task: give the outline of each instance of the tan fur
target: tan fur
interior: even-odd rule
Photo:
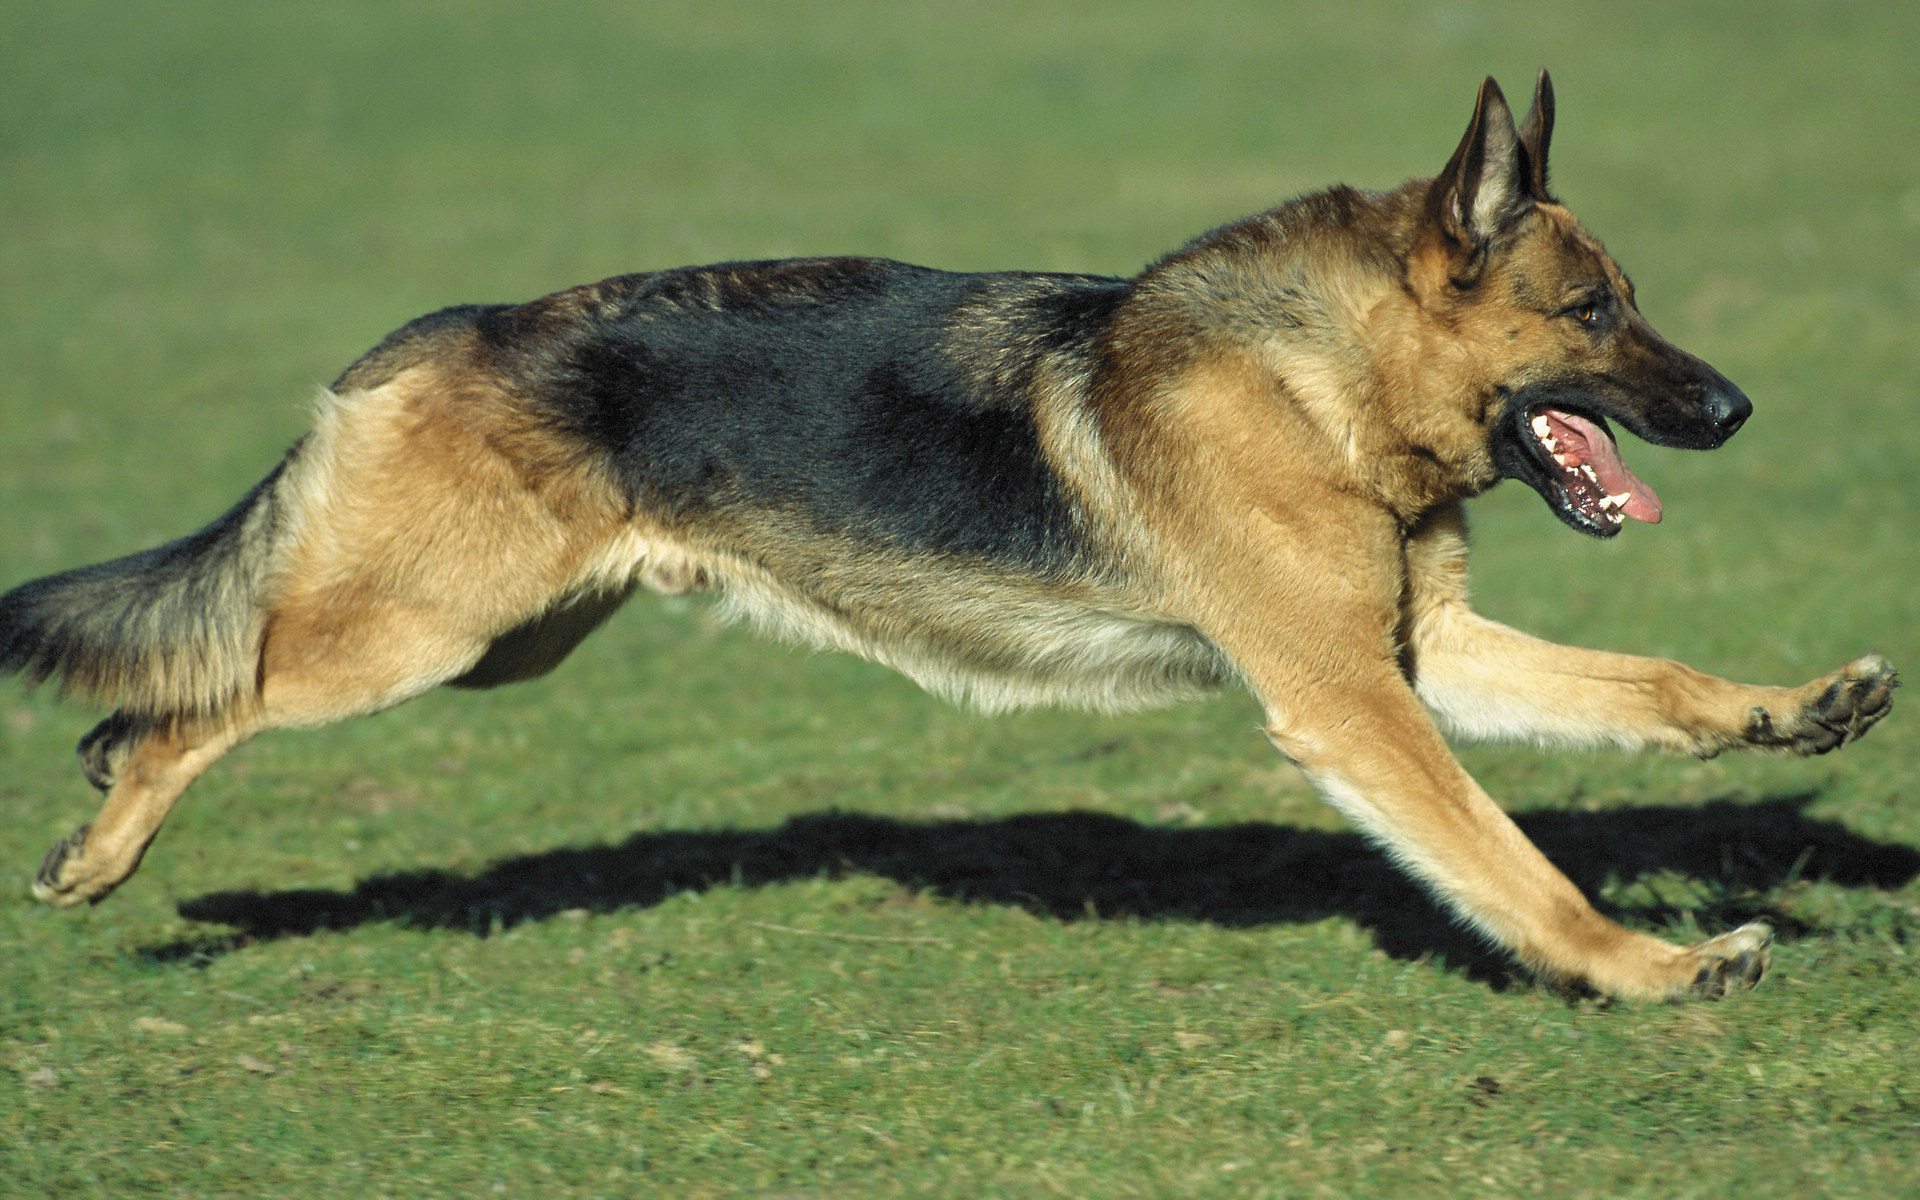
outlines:
[[[1268,736],[1336,806],[1471,923],[1546,978],[1625,996],[1715,995],[1751,983],[1764,967],[1767,933],[1757,925],[1687,950],[1627,930],[1602,917],[1456,763],[1423,705],[1460,736],[1660,748],[1708,756],[1732,745],[1790,745],[1755,736],[1770,714],[1805,714],[1836,688],[1857,693],[1868,724],[1883,710],[1892,676],[1882,659],[1866,658],[1800,689],[1748,687],[1713,678],[1676,663],[1558,647],[1499,626],[1468,608],[1462,499],[1484,490],[1498,477],[1488,451],[1490,382],[1531,361],[1548,370],[1585,350],[1522,300],[1522,290],[1550,293],[1599,266],[1624,294],[1625,278],[1561,206],[1534,205],[1501,268],[1463,300],[1449,247],[1431,235],[1415,237],[1402,275],[1369,268],[1334,246],[1291,247],[1285,278],[1258,278],[1263,256],[1245,255],[1233,296],[1313,288],[1321,321],[1313,338],[1289,329],[1194,365],[1157,401],[1110,417],[1130,430],[1132,483],[1153,497],[1142,509],[1174,564],[1169,604],[1221,647],[1268,710]],[[1217,308],[1217,296],[1198,295],[1194,307]]]
[[[608,490],[576,472],[547,467],[540,434],[514,420],[515,410],[476,384],[427,367],[409,369],[377,389],[328,398],[305,452],[314,465],[299,475],[302,491],[261,646],[261,721],[274,727],[318,724],[391,706],[472,669],[496,639],[555,607],[556,599],[609,585],[601,559],[623,513]],[[473,586],[449,590],[440,580],[469,579]]]

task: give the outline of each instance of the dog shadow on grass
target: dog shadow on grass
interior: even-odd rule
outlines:
[[[996,820],[894,820],[839,811],[793,817],[777,828],[638,833],[620,843],[503,858],[476,875],[424,870],[367,877],[350,890],[228,891],[181,902],[180,917],[232,928],[141,950],[153,962],[201,962],[256,942],[380,922],[418,929],[464,929],[478,937],[573,910],[612,912],[711,888],[866,873],[969,904],[1007,904],[1063,921],[1111,918],[1252,927],[1344,916],[1369,930],[1384,952],[1408,960],[1430,956],[1499,990],[1519,978],[1508,959],[1456,925],[1360,835],[1264,824],[1167,829],[1095,812],[1040,812]],[[1644,881],[1637,894],[1661,898],[1661,884],[1686,895],[1610,910],[1629,924],[1669,925],[1692,916],[1706,930],[1762,919],[1788,938],[1810,929],[1782,907],[1782,891],[1796,879],[1823,879],[1851,887],[1899,887],[1920,872],[1920,852],[1808,816],[1809,793],[1756,801],[1520,814],[1519,827],[1590,896],[1612,881]]]
[[[1215,827],[1165,827],[1083,810],[980,820],[907,821],[841,812],[799,815],[771,829],[639,833],[617,844],[554,850],[500,860],[474,875],[423,869],[370,876],[348,891],[317,889],[212,893],[180,904],[181,916],[232,927],[232,934],[192,936],[142,951],[150,961],[203,961],[261,940],[388,922],[409,928],[466,930],[479,937],[568,911],[606,912],[654,904],[681,892],[853,874],[877,875],[960,902],[1012,905],[1061,920],[1120,918],[1249,927],[1347,917],[1371,931],[1381,949],[1399,959],[1434,958],[1498,989],[1519,978],[1508,959],[1460,928],[1359,835],[1260,823]],[[1780,906],[1783,884],[1819,879],[1846,886],[1896,888],[1920,874],[1920,852],[1905,845],[1876,842],[1806,813],[1812,793],[1747,802],[1724,799],[1693,806],[1528,812],[1515,818],[1527,835],[1590,896],[1612,881],[1646,881],[1645,894],[1659,894],[1653,877],[1679,876],[1684,898],[1610,910],[1631,924],[1669,925],[1690,912],[1703,928],[1717,929],[1760,918],[1789,938],[1810,928]]]

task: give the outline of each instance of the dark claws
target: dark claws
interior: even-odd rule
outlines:
[[[43,900],[53,899],[65,891],[59,882],[61,871],[67,860],[83,846],[91,825],[82,825],[72,833],[55,842],[45,856],[35,876],[34,892]]]
[[[1829,753],[1858,739],[1891,710],[1892,690],[1898,686],[1898,675],[1884,658],[1871,654],[1842,669],[1850,673],[1834,681],[1800,711],[1778,720],[1760,705],[1749,710],[1746,738],[1751,745],[1776,747],[1804,755]]]
[[[1756,942],[1724,958],[1713,959],[1702,964],[1693,982],[1691,992],[1698,997],[1717,1000],[1735,991],[1750,989],[1759,983],[1770,967],[1773,935],[1771,929],[1758,923],[1737,930],[1726,938]]]

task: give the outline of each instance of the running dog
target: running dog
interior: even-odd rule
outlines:
[[[1728,440],[1752,411],[1740,389],[1648,326],[1624,273],[1548,189],[1554,94],[1545,72],[1519,125],[1490,78],[1445,169],[1382,193],[1336,187],[1208,232],[1129,279],[1034,273],[955,274],[863,257],[734,263],[620,276],[523,304],[453,307],[407,324],[347,369],[323,398],[316,425],[237,506],[197,534],[140,554],[30,582],[0,597],[0,670],[47,680],[113,711],[78,747],[104,808],[46,856],[33,890],[52,905],[97,901],[132,874],[169,810],[201,771],[253,734],[373,714],[438,686],[487,687],[546,673],[636,590],[718,592],[723,610],[781,636],[856,653],[896,668],[935,692],[991,711],[1047,702],[1121,711],[1242,684],[1264,705],[1267,735],[1328,800],[1457,914],[1549,982],[1627,997],[1716,996],[1755,984],[1769,963],[1771,931],[1757,923],[1681,948],[1604,918],[1459,766],[1442,735],[1657,748],[1705,756],[1740,747],[1823,754],[1858,737],[1889,711],[1895,672],[1871,654],[1799,688],[1738,685],[1668,661],[1564,648],[1492,623],[1468,607],[1464,500],[1517,478],[1571,528],[1600,539],[1662,516],[1660,500],[1624,463],[1612,426],[1659,445],[1710,450]]]

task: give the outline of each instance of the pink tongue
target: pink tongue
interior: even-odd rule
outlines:
[[[1584,459],[1593,469],[1606,493],[1610,495],[1628,494],[1628,498],[1620,510],[1623,515],[1647,523],[1658,523],[1663,515],[1658,496],[1625,465],[1613,440],[1596,424],[1574,414],[1551,410],[1551,417],[1585,439]]]

